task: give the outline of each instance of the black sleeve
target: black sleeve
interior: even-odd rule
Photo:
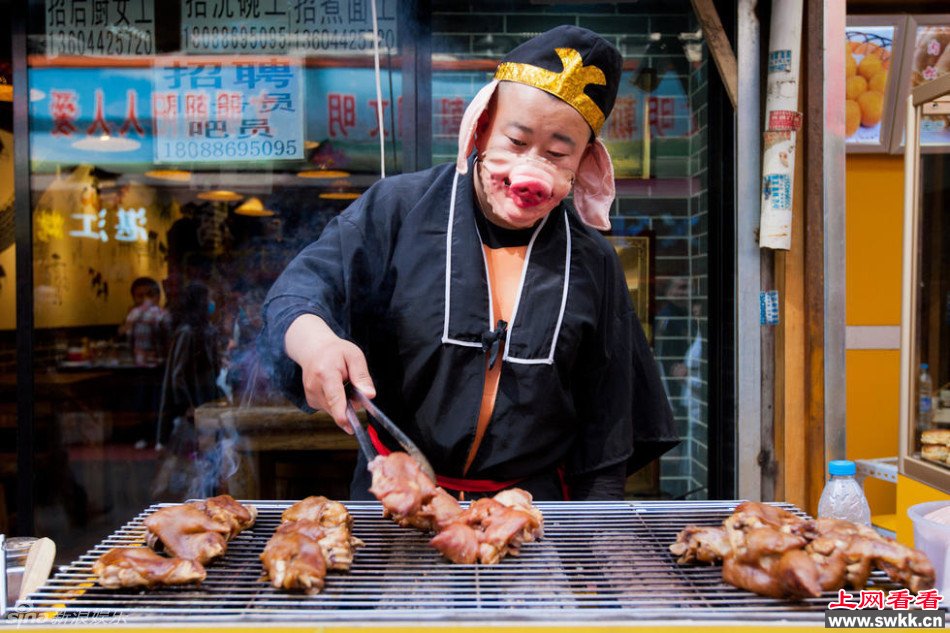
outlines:
[[[286,331],[296,318],[305,314],[317,315],[341,338],[352,340],[352,326],[359,310],[381,301],[379,288],[393,242],[395,229],[393,204],[383,201],[378,182],[343,213],[329,223],[317,241],[304,248],[290,263],[269,291],[262,310],[264,326],[258,340],[259,355],[270,380],[293,402],[308,411],[303,390],[300,367],[286,355],[284,341]]]
[[[566,474],[571,479],[626,462],[633,453],[633,430],[631,424],[631,412],[632,374],[631,370],[632,338],[629,298],[623,279],[618,277],[619,263],[612,252],[603,252],[601,262],[603,283],[600,294],[600,304],[595,325],[587,334],[580,347],[579,355],[572,372],[571,389],[577,417],[580,422],[578,435],[567,457]]]
[[[629,318],[632,335],[632,395],[633,453],[627,464],[627,475],[636,472],[680,443],[672,409],[660,376],[657,363],[651,350],[640,322],[635,313],[631,310]]]
[[[678,443],[672,411],[654,358],[639,320],[632,307],[620,263],[611,250],[605,260],[604,286],[600,318],[595,332],[585,344],[582,357],[573,374],[574,401],[582,427],[567,460],[567,475],[574,478],[626,463],[627,474],[634,472],[662,454]]]
[[[577,501],[598,500],[622,500],[624,496],[624,490],[626,478],[626,464],[623,462],[573,478],[567,482],[569,488],[571,500]]]

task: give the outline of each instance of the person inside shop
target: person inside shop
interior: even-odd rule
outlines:
[[[158,282],[150,277],[138,277],[131,283],[130,292],[133,302],[123,323],[118,327],[118,334],[128,341],[134,365],[141,369],[133,375],[131,398],[140,423],[137,426],[134,447],[141,450],[149,447],[149,438],[155,434],[156,419],[155,414],[160,400],[161,382],[160,365],[165,362],[171,334],[172,322],[170,313],[160,305],[161,291]]]
[[[119,328],[119,334],[128,338],[135,364],[140,366],[157,364],[163,361],[166,355],[171,332],[171,317],[168,311],[160,305],[161,291],[158,282],[149,277],[139,277],[132,282],[130,290],[133,301],[133,305],[128,312],[125,320]]]
[[[211,320],[215,307],[208,288],[205,284],[195,281],[188,284],[184,290],[180,304],[174,314],[174,331],[163,382],[156,445],[160,449],[171,442],[170,451],[186,454],[194,450],[194,408],[221,396],[216,382],[220,367],[219,335]]]
[[[678,443],[671,410],[641,325],[631,305],[623,271],[612,247],[598,231],[609,230],[608,214],[614,198],[613,168],[607,150],[597,136],[614,103],[623,61],[615,47],[590,30],[564,25],[539,35],[512,50],[498,66],[492,81],[478,92],[462,116],[457,163],[380,180],[329,224],[317,241],[305,248],[274,283],[265,304],[261,347],[274,379],[301,408],[325,410],[346,431],[344,383],[350,381],[393,418],[431,461],[442,487],[468,499],[517,485],[541,500],[622,499],[626,476]],[[361,454],[351,484],[352,499],[371,499],[366,461]],[[381,455],[399,447],[381,428],[369,426],[370,436]],[[573,189],[573,206],[564,200]]]

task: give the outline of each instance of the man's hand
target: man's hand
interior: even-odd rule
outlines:
[[[285,348],[288,356],[302,367],[303,386],[307,403],[313,408],[326,411],[340,428],[352,435],[353,431],[346,417],[346,397],[344,391],[344,382],[349,381],[370,398],[375,397],[375,388],[369,374],[366,360],[362,351],[354,344],[338,337],[323,320],[314,315],[302,315],[293,321],[285,334]]]

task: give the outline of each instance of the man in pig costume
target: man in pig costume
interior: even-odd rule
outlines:
[[[346,432],[344,381],[364,390],[411,437],[432,463],[442,488],[469,499],[517,486],[544,500],[622,499],[625,477],[677,443],[672,413],[613,248],[598,231],[610,229],[608,215],[614,196],[613,167],[598,134],[615,101],[622,61],[615,47],[589,30],[562,25],[516,47],[499,65],[492,81],[476,95],[462,119],[457,162],[379,181],[329,224],[318,240],[300,252],[278,279],[266,300],[262,346],[274,379],[301,408],[326,410]],[[353,499],[369,499],[370,477],[361,453],[350,490]],[[382,428],[370,426],[370,435],[381,455],[399,446]],[[563,199],[573,190],[573,207]]]

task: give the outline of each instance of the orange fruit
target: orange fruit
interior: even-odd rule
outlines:
[[[858,75],[847,79],[846,86],[846,99],[851,100],[857,100],[858,96],[868,89],[868,82],[863,76]]]
[[[861,121],[861,111],[857,102],[852,100],[846,100],[846,136],[849,137],[853,135],[859,128]]]
[[[884,93],[886,89],[888,72],[885,70],[881,70],[872,77],[868,83],[868,89],[874,91]]]
[[[857,73],[857,63],[854,59],[850,52],[846,52],[846,78],[854,77]]]
[[[869,80],[876,74],[883,69],[883,63],[879,56],[871,55],[866,55],[861,61],[858,66],[858,74]]]
[[[876,91],[868,91],[863,93],[858,97],[857,102],[861,112],[861,124],[867,127],[871,127],[877,124],[881,121],[883,115],[884,97],[883,93]]]

